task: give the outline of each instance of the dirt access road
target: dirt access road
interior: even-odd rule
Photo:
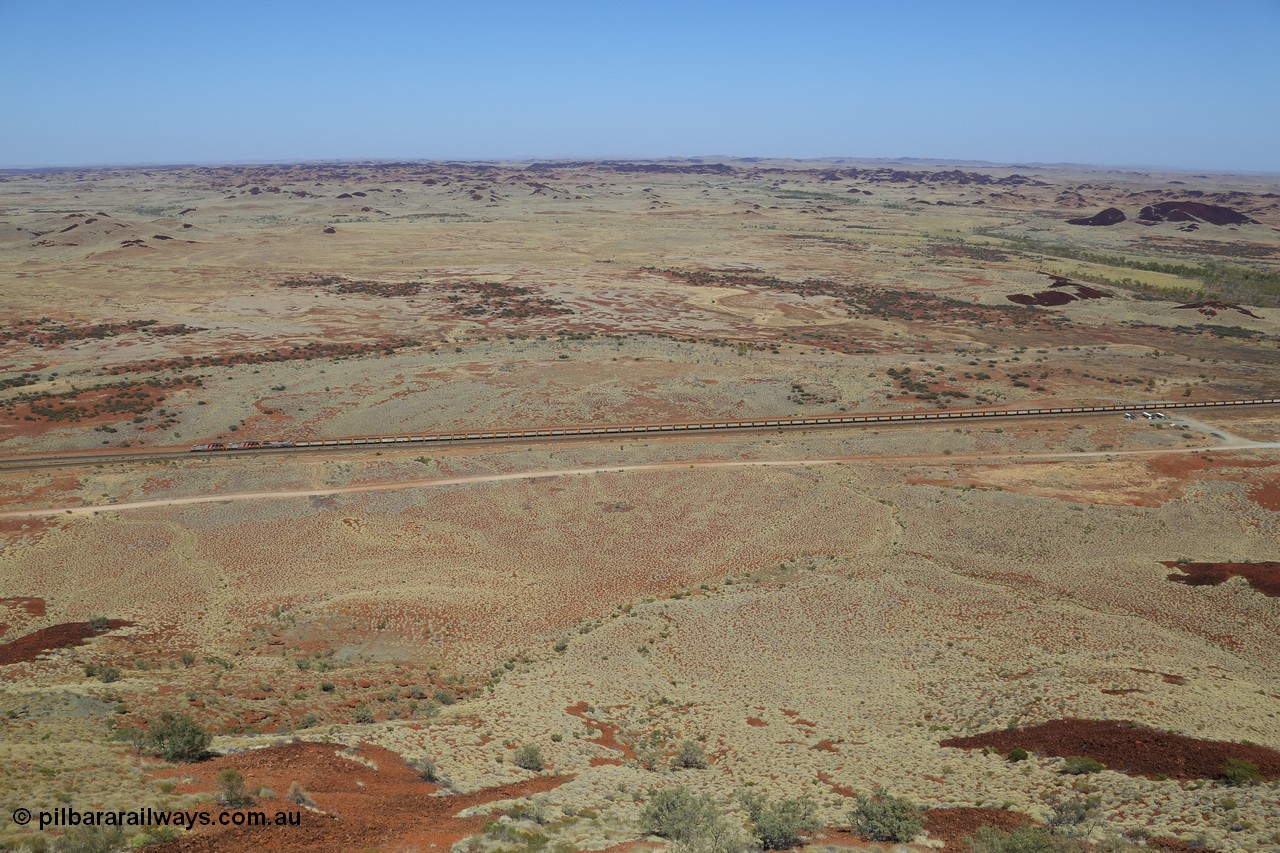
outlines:
[[[95,515],[100,512],[137,510],[149,508],[244,501],[319,497],[342,494],[531,480],[549,478],[649,471],[662,471],[715,468],[771,467],[800,467],[837,464],[930,463],[951,465],[963,462],[993,462],[1012,463],[1093,458],[1112,459],[1122,457],[1226,452],[1252,450],[1280,450],[1280,442],[1258,442],[1233,436],[1216,447],[1207,448],[990,454],[873,455],[785,460],[690,461],[605,466],[401,481],[312,489],[229,493],[51,509],[34,509],[0,512],[0,518],[22,518]]]

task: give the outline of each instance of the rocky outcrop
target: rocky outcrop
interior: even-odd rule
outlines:
[[[1109,226],[1117,224],[1126,220],[1125,214],[1116,207],[1107,208],[1092,216],[1070,219],[1067,224],[1089,226]]]
[[[1229,207],[1189,201],[1169,201],[1146,206],[1139,213],[1139,220],[1145,222],[1181,222],[1204,223],[1222,226],[1227,225],[1258,224],[1257,221]]]

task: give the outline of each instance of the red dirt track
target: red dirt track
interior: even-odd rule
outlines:
[[[1112,770],[1152,778],[1162,775],[1181,780],[1219,778],[1227,758],[1237,758],[1254,762],[1266,779],[1280,778],[1280,751],[1260,746],[1197,739],[1147,728],[1127,721],[1063,719],[1021,729],[996,731],[940,741],[941,746],[971,749],[990,747],[1004,754],[1018,747],[1046,755],[1061,757],[1079,755],[1095,758]]]
[[[33,661],[46,652],[57,649],[82,645],[87,638],[106,632],[94,631],[87,622],[76,622],[56,625],[41,629],[0,646],[0,665],[5,665]],[[135,624],[124,620],[109,620],[108,631]]]
[[[545,776],[470,793],[448,796],[433,796],[441,787],[425,782],[393,751],[366,745],[354,752],[359,761],[342,757],[343,748],[334,744],[299,742],[226,756],[164,772],[166,776],[198,775],[198,781],[180,787],[181,792],[211,792],[218,773],[231,767],[243,773],[248,791],[266,785],[283,797],[294,781],[303,787],[315,802],[318,811],[309,811],[283,799],[259,800],[252,808],[274,815],[275,811],[302,812],[300,827],[199,827],[178,840],[147,849],[167,853],[188,851],[262,850],[287,851],[394,849],[448,850],[452,844],[480,831],[490,816],[455,817],[463,809],[554,789],[571,777]],[[216,812],[221,807],[207,803],[201,810]]]

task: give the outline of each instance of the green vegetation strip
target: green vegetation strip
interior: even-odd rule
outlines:
[[[1025,237],[1005,235],[984,230],[976,232],[1005,242],[1025,253],[1034,253],[1099,265],[1160,273],[1198,281],[1226,298],[1241,300],[1266,301],[1267,305],[1280,303],[1280,272],[1225,264],[1212,260],[1205,260],[1201,266],[1140,260],[1117,255],[1107,254],[1060,244],[1052,244]]]

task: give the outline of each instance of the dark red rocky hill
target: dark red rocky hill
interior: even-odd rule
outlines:
[[[1125,214],[1116,207],[1107,208],[1092,216],[1070,219],[1068,224],[1090,226],[1108,226],[1120,223],[1126,220]]]

